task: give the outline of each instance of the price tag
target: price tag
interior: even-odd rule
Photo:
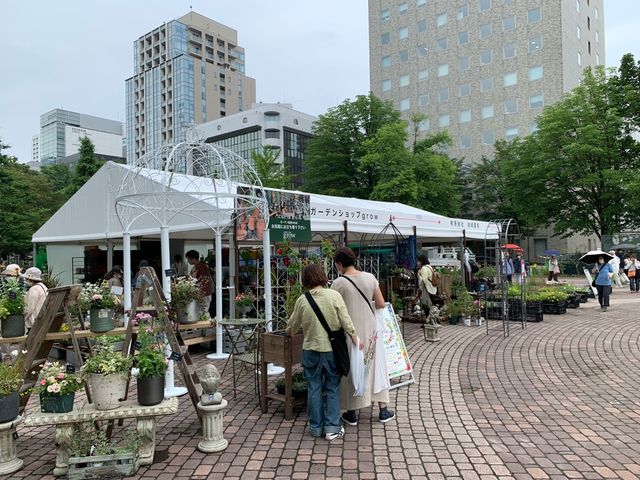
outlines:
[[[66,372],[71,374],[75,373],[76,369],[74,365],[72,364],[67,364],[66,367]]]
[[[182,354],[176,352],[172,352],[170,356],[169,355],[169,360],[180,361],[182,360]]]
[[[165,270],[165,275],[168,277],[172,277],[176,276],[176,272],[175,269],[170,269],[172,268]]]

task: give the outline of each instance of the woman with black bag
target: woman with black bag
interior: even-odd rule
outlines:
[[[338,292],[325,288],[328,282],[327,276],[319,264],[310,264],[302,270],[301,278],[303,287],[309,291],[297,300],[288,323],[287,334],[296,333],[302,328],[304,336],[302,359],[301,363],[304,369],[304,376],[308,383],[308,392],[307,407],[310,434],[315,437],[325,436],[328,441],[345,436],[340,419],[340,383],[342,375],[347,375],[349,371],[349,360],[344,339],[346,333],[355,344],[358,340],[355,328],[348,313],[345,303]],[[344,359],[345,352],[347,356],[345,366]]]

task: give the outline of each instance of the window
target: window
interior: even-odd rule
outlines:
[[[443,51],[447,50],[448,46],[448,40],[445,36],[445,38],[437,39],[436,42],[436,51]]]
[[[387,68],[391,66],[391,57],[389,56],[384,56],[386,57],[382,57],[381,63],[382,67],[383,68]]]
[[[460,98],[461,97],[465,97],[470,95],[470,84],[468,83],[462,83],[464,84],[460,84],[458,88]]]
[[[493,77],[487,77],[480,80],[480,88],[481,92],[487,92],[492,90],[493,88]]]
[[[421,57],[426,57],[428,54],[428,49],[426,45],[424,44],[420,45],[419,44],[417,51],[418,49],[418,55]]]
[[[492,51],[491,49],[487,49],[480,52],[480,64],[483,65],[487,65],[491,63],[492,61]]]
[[[400,100],[400,111],[406,111],[410,109],[410,100],[409,98],[405,98],[405,99]]]
[[[595,18],[597,21],[598,17],[598,10],[597,6],[594,10]]]
[[[410,83],[410,77],[407,73],[407,75],[402,75],[400,78],[399,83],[400,87],[404,87],[409,85]]]
[[[600,54],[596,53],[596,65],[600,65],[600,62],[599,55]]]
[[[447,24],[448,18],[447,20],[447,15],[446,13],[442,13],[437,16],[436,22],[437,26],[443,26]]]
[[[587,42],[588,46],[588,53],[591,54],[591,42],[589,41]]]
[[[428,119],[423,119],[425,120],[420,121],[418,125],[420,131],[425,131],[429,130],[430,126],[429,121]]]
[[[462,123],[467,123],[471,121],[471,110],[464,110],[459,112],[459,122]]]
[[[381,11],[380,18],[381,22],[383,22],[388,21],[390,17],[390,13],[389,9],[386,9]]]
[[[449,91],[448,87],[446,87],[439,90],[438,97],[439,102],[444,102],[448,101],[449,97]]]
[[[425,20],[421,20],[417,22],[417,32],[425,32],[427,29],[427,21]]]
[[[427,1],[428,0],[417,0],[416,4],[417,4],[418,7],[426,5]]]
[[[516,137],[518,136],[518,129],[517,127],[513,127],[508,129],[505,131],[505,138],[507,141],[511,141],[512,140]]]
[[[479,0],[479,8],[480,12],[485,12],[490,10],[491,8],[491,0]]]
[[[428,79],[429,77],[428,69],[423,69],[418,72],[418,80],[420,81],[424,81]]]
[[[460,71],[464,71],[469,70],[470,66],[470,57],[468,56],[462,56],[464,57],[459,57],[459,69]]]
[[[544,102],[543,99],[543,95],[541,94],[537,94],[539,95],[534,95],[530,96],[529,102],[530,108],[539,108],[543,107]]]
[[[450,125],[450,118],[448,114],[443,114],[445,115],[440,115],[438,119],[438,123],[439,127],[446,127]]]
[[[471,148],[471,137],[468,135],[461,135],[459,140],[460,148],[462,149],[466,149]]]
[[[390,35],[387,31],[387,33],[383,33],[381,36],[381,45],[385,45],[389,44],[390,40]]]
[[[538,35],[533,37],[529,38],[528,43],[528,49],[529,53],[531,53],[540,50],[542,47],[542,35]]]
[[[408,50],[404,49],[399,52],[399,58],[401,62],[404,62],[408,61]]]
[[[595,33],[595,37],[596,43],[599,43],[599,33],[597,30]]]
[[[419,96],[419,105],[420,107],[424,107],[428,106],[429,102],[429,95],[427,94],[423,94]]]
[[[391,85],[392,87],[391,80],[383,80],[382,83],[382,92],[386,92],[391,90]]]
[[[459,7],[457,13],[457,19],[460,20],[464,19],[464,18],[468,17],[469,13],[468,3]]]
[[[516,44],[517,43],[514,42],[506,44],[503,47],[503,58],[506,59],[510,59],[515,57],[516,55]]]
[[[398,36],[400,40],[408,38],[408,27],[403,27],[398,30]]]
[[[517,71],[513,71],[515,72],[511,72],[504,74],[503,79],[504,88],[505,87],[513,86],[517,84]]]
[[[484,119],[492,118],[494,115],[494,105],[486,105],[481,108],[481,118]]]
[[[463,31],[458,33],[458,43],[459,45],[463,45],[469,42],[469,36],[468,31]]]
[[[579,26],[578,25],[576,31],[577,39],[580,40],[581,38],[581,30]]]
[[[533,24],[539,22],[541,19],[541,9],[542,8],[539,7],[528,10],[528,22],[529,24]]]
[[[492,25],[493,24],[489,23],[480,26],[480,39],[482,39],[489,38],[492,34]]]
[[[518,112],[518,103],[516,99],[509,99],[504,101],[504,113],[507,114],[514,114]]]
[[[543,76],[543,66],[541,65],[536,65],[538,66],[531,67],[529,70],[529,74],[528,76],[530,81],[540,80]]]
[[[516,29],[516,15],[508,17],[503,18],[503,28],[504,32],[507,32],[512,31]]]
[[[578,52],[577,55],[577,62],[579,66],[582,66],[582,56],[580,52]]]
[[[402,14],[406,13],[408,8],[408,4],[406,2],[404,3],[403,3],[398,6],[398,10],[399,14]]]
[[[577,12],[580,12],[580,0],[576,0],[576,8]]]
[[[536,123],[529,125],[529,133],[532,134],[538,131],[538,125]]]
[[[449,69],[448,64],[439,64],[437,68],[437,73],[438,77],[442,77],[448,75],[449,71]]]
[[[493,131],[486,131],[482,133],[482,143],[485,145],[493,145],[495,142],[495,135]]]

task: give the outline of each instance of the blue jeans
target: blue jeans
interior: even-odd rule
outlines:
[[[337,371],[333,352],[319,352],[311,350],[303,350],[301,363],[304,369],[304,376],[308,383],[308,392],[307,407],[309,422],[309,428],[311,435],[318,437],[328,433],[339,433],[341,430],[339,389],[341,377]],[[326,396],[322,394],[326,391]]]

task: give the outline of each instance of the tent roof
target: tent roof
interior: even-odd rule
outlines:
[[[349,232],[367,234],[379,234],[391,222],[405,236],[412,235],[415,226],[418,237],[441,240],[462,238],[464,228],[467,239],[497,238],[498,226],[487,222],[450,218],[399,203],[368,200],[313,194],[308,194],[310,198],[312,232],[343,232],[345,220]],[[43,243],[102,240],[122,237],[123,229],[116,214],[115,203],[119,188],[126,174],[133,167],[107,161],[33,236],[32,242]],[[211,230],[205,225],[179,216],[170,224],[169,230],[175,237],[186,236],[190,238],[211,238]],[[130,229],[131,236],[154,236],[159,234],[159,225],[150,217],[141,217]],[[177,182],[175,189],[187,182]],[[141,182],[149,179],[141,177]]]

